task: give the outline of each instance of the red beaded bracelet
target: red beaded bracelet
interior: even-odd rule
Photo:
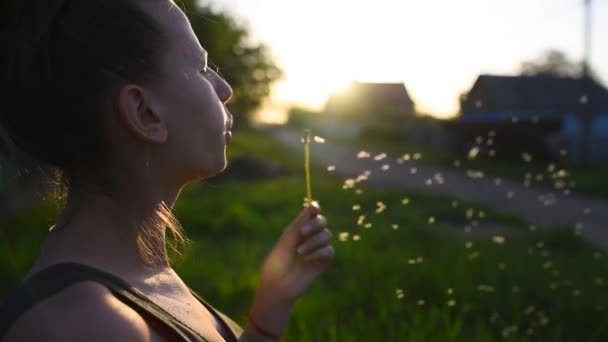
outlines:
[[[274,334],[269,332],[266,330],[262,328],[257,324],[253,320],[249,315],[245,316],[244,317],[249,324],[253,327],[256,332],[265,337],[272,339],[279,339],[283,342],[285,342],[285,341],[282,336],[278,336]]]

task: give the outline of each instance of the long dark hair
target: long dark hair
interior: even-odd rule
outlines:
[[[0,15],[0,41],[0,125],[16,147],[33,158],[50,167],[53,183],[58,188],[50,189],[60,197],[65,196],[74,177],[83,170],[96,170],[108,161],[109,148],[105,115],[111,110],[110,99],[125,82],[146,83],[158,81],[162,77],[161,58],[168,45],[168,39],[158,21],[143,7],[152,0],[3,0],[4,9]],[[173,232],[174,224],[167,223]],[[172,0],[153,0],[159,2]]]

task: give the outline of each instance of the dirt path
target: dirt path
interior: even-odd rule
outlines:
[[[347,177],[355,177],[370,169],[371,173],[367,182],[374,185],[441,194],[465,201],[479,203],[503,212],[518,216],[532,223],[547,226],[568,225],[576,228],[586,238],[604,247],[608,247],[608,202],[576,194],[565,195],[561,192],[536,186],[528,187],[519,182],[504,180],[497,182],[495,178],[473,178],[464,170],[436,166],[417,161],[406,161],[399,165],[395,156],[387,156],[384,160],[375,161],[373,152],[371,158],[357,159],[358,150],[326,142],[322,144],[313,144],[311,148],[311,157],[315,162],[325,166],[335,165],[336,172]],[[282,128],[268,129],[269,135],[282,144],[301,151],[300,133]],[[382,165],[388,165],[388,169],[383,170]]]

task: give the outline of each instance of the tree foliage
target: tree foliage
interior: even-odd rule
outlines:
[[[209,53],[210,66],[215,67],[234,89],[234,95],[228,105],[237,117],[244,117],[251,120],[255,111],[270,93],[272,83],[282,77],[282,72],[276,65],[270,53],[270,49],[265,45],[260,43],[254,44],[249,41],[249,35],[247,30],[228,15],[214,10],[208,5],[199,3],[195,0],[182,0],[177,2],[187,15],[195,33],[203,46]]]
[[[557,50],[546,50],[542,55],[532,60],[522,62],[520,66],[520,74],[528,76],[543,76],[566,77],[572,77],[576,78],[581,77],[583,72],[582,63],[571,60],[564,52]]]

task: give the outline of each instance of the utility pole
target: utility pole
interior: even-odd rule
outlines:
[[[579,162],[582,164],[588,164],[592,159],[593,135],[593,122],[594,112],[593,103],[595,102],[590,93],[592,84],[590,66],[590,60],[592,39],[592,0],[584,0],[584,46],[582,66],[581,85],[580,87],[582,94],[579,94],[580,117],[582,125],[579,140]]]

